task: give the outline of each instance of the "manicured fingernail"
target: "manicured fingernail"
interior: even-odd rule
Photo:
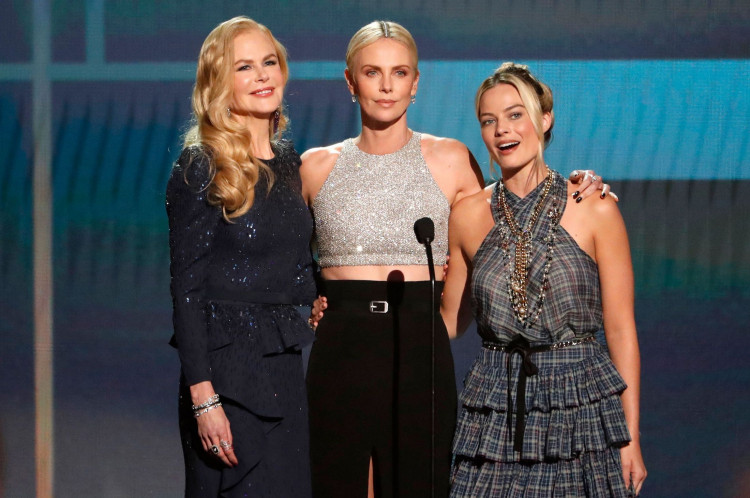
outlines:
[[[579,191],[575,191],[572,195],[573,198],[576,198],[579,194],[580,192]]]
[[[577,203],[581,202],[583,198],[582,197],[578,197],[576,200],[576,204]]]

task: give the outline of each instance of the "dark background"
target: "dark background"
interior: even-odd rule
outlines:
[[[555,139],[547,153],[548,164],[565,173],[575,168],[593,168],[612,184],[629,228],[637,285],[636,311],[642,350],[642,444],[649,475],[642,496],[667,497],[747,496],[750,492],[750,395],[750,338],[750,153],[746,122],[750,111],[750,9],[745,1],[613,1],[497,0],[344,2],[286,0],[262,5],[254,1],[57,1],[50,2],[53,163],[54,400],[55,497],[182,496],[183,469],[176,424],[177,356],[166,343],[172,331],[164,187],[190,113],[189,99],[198,51],[205,36],[218,22],[243,13],[267,25],[289,50],[292,76],[285,98],[293,123],[289,134],[300,151],[358,134],[357,106],[351,103],[342,78],[347,40],[361,25],[379,18],[403,23],[418,40],[422,76],[417,102],[408,113],[414,129],[464,140],[490,176],[472,107],[474,93],[482,79],[505,59],[523,62],[552,87],[556,101]],[[46,21],[35,17],[30,1],[0,0],[0,429],[0,496],[34,496],[34,428],[32,230],[32,91],[33,29]],[[454,343],[458,377],[464,375],[477,349],[473,331]]]

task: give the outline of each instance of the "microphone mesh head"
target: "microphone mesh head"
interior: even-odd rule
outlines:
[[[419,243],[424,244],[431,242],[434,238],[434,224],[432,219],[428,217],[424,217],[416,221],[414,225],[415,234]]]

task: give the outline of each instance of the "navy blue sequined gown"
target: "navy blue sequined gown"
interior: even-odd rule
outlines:
[[[309,245],[313,222],[301,195],[300,158],[289,141],[274,143],[274,158],[265,162],[276,176],[270,193],[262,176],[255,188],[254,206],[244,215],[226,223],[219,207],[208,205],[209,160],[198,146],[185,149],[173,170],[167,186],[167,213],[169,218],[174,334],[170,343],[178,349],[182,370],[179,406],[180,429],[186,467],[186,496],[310,497],[309,444],[306,397],[300,349],[314,340],[312,333],[297,309],[300,304],[309,305],[316,296]],[[230,422],[238,466],[229,468],[203,450],[192,413],[188,386],[210,379]]]

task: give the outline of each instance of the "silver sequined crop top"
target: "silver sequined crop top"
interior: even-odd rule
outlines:
[[[444,265],[448,247],[448,223],[450,204],[432,176],[421,152],[421,135],[415,131],[407,144],[396,152],[383,155],[374,155],[362,152],[350,138],[345,141],[339,157],[312,204],[314,215],[320,267],[372,265],[384,266],[405,265],[422,265],[427,263],[424,246],[418,243],[414,230],[414,222],[423,217],[431,217],[435,226],[435,236],[432,246],[435,265]]]

